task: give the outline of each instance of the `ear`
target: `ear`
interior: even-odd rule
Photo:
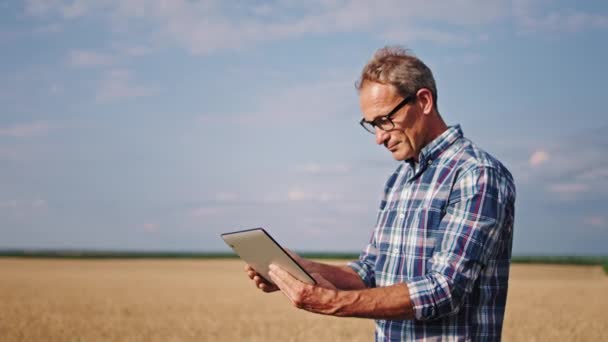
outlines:
[[[419,102],[419,105],[423,113],[423,114],[427,115],[431,113],[433,109],[434,105],[434,99],[432,93],[429,89],[425,88],[422,88],[418,90],[417,94],[417,98]]]

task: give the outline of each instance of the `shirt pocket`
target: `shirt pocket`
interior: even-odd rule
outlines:
[[[430,259],[441,240],[441,235],[438,229],[441,218],[441,210],[433,208],[425,208],[421,207],[414,209],[403,209],[399,208],[387,210],[380,213],[377,228],[378,256],[376,271],[382,274],[382,278],[386,278],[384,286],[405,281],[408,278],[426,274],[426,262]]]

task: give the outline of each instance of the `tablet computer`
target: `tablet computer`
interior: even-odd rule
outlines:
[[[302,267],[262,228],[249,229],[221,234],[222,239],[248,264],[267,281],[274,284],[268,274],[270,264],[278,265],[287,271],[296,278],[303,282],[310,284],[316,284],[316,282]]]

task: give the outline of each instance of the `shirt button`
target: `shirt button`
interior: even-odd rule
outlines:
[[[399,216],[402,220],[403,219],[405,218],[405,213],[400,213]]]
[[[398,248],[394,248],[393,251],[394,253],[398,253],[399,251],[399,249]]]

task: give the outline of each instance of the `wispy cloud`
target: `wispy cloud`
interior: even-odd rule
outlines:
[[[130,72],[128,70],[120,69],[113,69],[102,80],[97,91],[96,98],[97,102],[110,102],[128,98],[149,96],[155,94],[158,90],[157,88],[150,86],[135,83]]]
[[[64,18],[71,19],[83,16],[95,7],[102,5],[104,1],[92,0],[87,1],[83,0],[70,1],[66,0],[25,0],[25,14],[38,16],[53,12],[60,14]]]
[[[560,183],[552,184],[548,187],[550,191],[558,194],[569,196],[575,195],[586,192],[590,189],[589,185],[583,183],[572,182],[568,183]]]
[[[238,194],[230,192],[220,192],[215,195],[215,199],[217,202],[221,202],[225,203],[230,202],[235,202],[239,200],[241,198]]]
[[[579,199],[583,195],[591,195],[606,198],[608,194],[608,162],[604,156],[608,140],[604,134],[605,128],[589,129],[571,134],[541,141],[522,139],[514,143],[506,142],[501,145],[514,144],[511,159],[508,165],[511,169],[518,183],[532,186],[536,189],[543,188],[549,195],[548,199],[571,200]],[[576,144],[571,143],[576,140]]]
[[[18,138],[22,138],[39,136],[47,134],[50,130],[51,126],[48,122],[42,121],[35,121],[33,122],[16,124],[2,127],[0,125],[0,136],[5,136]]]
[[[112,64],[115,60],[112,56],[93,51],[83,50],[72,50],[69,54],[69,63],[74,66],[81,67],[85,67],[104,66]]]
[[[513,4],[512,8],[515,21],[522,31],[530,33],[534,32],[547,33],[576,32],[588,29],[604,29],[608,28],[608,13],[591,13],[573,9],[563,10],[558,10],[551,8],[551,2],[544,1],[516,0]]]
[[[319,192],[307,190],[303,188],[299,187],[294,187],[287,192],[287,200],[292,201],[306,201],[323,202],[336,201],[341,199],[344,197],[340,194],[336,193],[327,191],[323,191]]]
[[[137,21],[153,24],[157,29],[142,33],[155,35],[157,39],[165,40],[181,45],[195,54],[208,54],[219,50],[238,49],[266,42],[284,40],[301,36],[333,33],[371,31],[381,36],[404,42],[421,40],[444,44],[466,45],[477,40],[475,32],[483,32],[482,27],[508,16],[510,2],[466,0],[451,2],[436,1],[412,2],[348,0],[344,1],[324,0],[308,2],[275,1],[256,6],[229,3],[211,0],[196,2],[181,0],[166,1],[162,0],[99,1],[54,1],[28,0],[26,4],[26,13],[39,16],[53,13],[67,19],[89,15],[106,15],[112,24],[125,25],[129,22]],[[441,23],[443,28],[430,28],[429,23]]]
[[[208,54],[222,50],[233,49],[240,50],[260,43],[292,39],[300,36],[349,32],[371,32],[389,40],[401,42],[427,41],[439,44],[458,45],[467,45],[487,40],[487,26],[497,22],[512,20],[525,32],[559,32],[608,27],[608,15],[574,10],[555,11],[550,2],[542,1],[517,0],[481,1],[477,0],[408,2],[389,0],[382,0],[371,2],[363,0],[319,0],[310,2],[274,1],[256,6],[217,1],[159,0],[134,0],[120,1],[26,0],[26,14],[40,16],[54,14],[68,20],[79,17],[97,15],[105,16],[112,25],[126,26],[135,21],[152,25],[156,29],[136,33],[184,47],[195,54]]]
[[[297,165],[292,168],[295,172],[311,174],[344,174],[349,173],[352,169],[352,165],[345,163],[327,164],[310,162],[312,163],[305,163],[307,164]]]
[[[608,226],[608,222],[605,217],[601,216],[592,216],[585,218],[583,221],[584,224],[595,227],[604,227]]]
[[[20,199],[4,200],[5,201],[0,200],[0,215],[17,219],[27,219],[42,213],[48,209],[47,201],[39,198],[35,199],[31,199],[25,200]]]
[[[531,167],[537,167],[549,161],[550,157],[549,153],[546,150],[542,149],[538,149],[533,152],[530,157],[528,162]]]
[[[153,233],[158,231],[160,227],[160,224],[156,223],[152,223],[148,222],[141,225],[141,230],[142,230],[147,233]]]
[[[203,218],[213,216],[217,216],[222,214],[225,213],[225,209],[221,207],[217,206],[200,206],[202,207],[197,207],[189,210],[188,212],[188,216],[192,218]]]

